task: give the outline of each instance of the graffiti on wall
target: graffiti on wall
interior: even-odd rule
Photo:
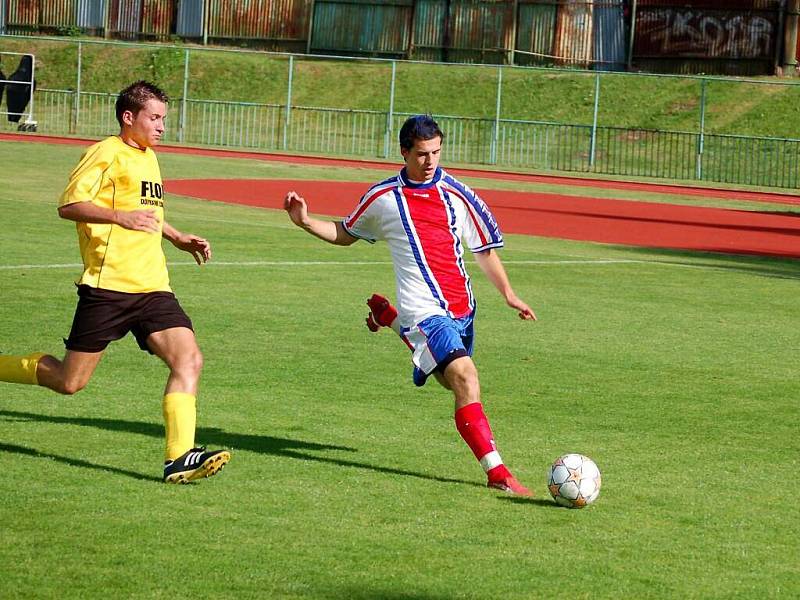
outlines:
[[[770,59],[774,53],[776,25],[772,19],[773,13],[756,14],[752,12],[718,11],[666,8],[650,8],[642,11],[637,17],[634,52],[640,56],[752,59]]]

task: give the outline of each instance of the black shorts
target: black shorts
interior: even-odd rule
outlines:
[[[193,330],[191,321],[171,292],[127,293],[94,288],[86,285],[78,285],[78,293],[79,298],[69,338],[65,340],[65,345],[68,350],[84,352],[99,352],[105,349],[110,342],[120,339],[132,332],[142,350],[152,353],[146,341],[150,334],[174,327],[185,327]]]

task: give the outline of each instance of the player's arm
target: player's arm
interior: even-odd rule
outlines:
[[[284,203],[284,207],[293,223],[309,233],[322,240],[335,245],[348,246],[359,240],[347,232],[340,222],[326,221],[313,218],[308,215],[308,208],[305,199],[292,191],[287,194]]]
[[[121,226],[127,229],[149,232],[158,232],[159,224],[154,210],[119,211],[97,205],[89,201],[79,201],[59,206],[58,213],[61,218],[73,221],[87,223],[114,224]]]
[[[162,231],[162,236],[173,244],[176,248],[190,253],[199,265],[204,263],[211,259],[211,246],[209,241],[196,235],[182,232],[171,226],[168,222],[164,221]]]
[[[498,254],[492,249],[474,253],[474,255],[477,263],[489,280],[498,290],[510,307],[518,311],[519,317],[524,320],[536,320],[537,318],[535,314],[529,306],[516,295],[511,285],[506,272]]]
[[[115,224],[128,229],[149,232],[159,232],[159,224],[154,210],[118,211],[95,203],[108,170],[114,165],[115,155],[99,146],[95,145],[82,156],[80,162],[72,172],[67,185],[59,200],[58,214],[61,218],[83,223]]]

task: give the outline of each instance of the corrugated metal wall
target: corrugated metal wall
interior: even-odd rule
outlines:
[[[262,42],[261,46],[290,50],[294,46],[284,44],[293,42],[296,47],[304,49],[306,45],[311,2],[307,0],[215,0],[209,3],[208,26],[208,38],[218,40],[257,40]]]
[[[518,16],[516,50],[515,63],[519,65],[554,65],[553,52],[558,9],[558,2],[554,0],[549,1],[531,1],[519,3]]]
[[[204,12],[203,10],[204,0],[179,0],[178,5],[176,32],[178,36],[189,38],[203,38],[203,20]]]
[[[108,30],[111,35],[125,39],[133,39],[137,38],[141,28],[142,6],[142,0],[110,0]]]
[[[6,20],[8,33],[37,31],[41,29],[50,31],[60,28],[75,26],[75,0],[62,0],[58,2],[53,0],[6,0]]]
[[[105,28],[105,0],[78,0],[77,4],[76,23],[77,27],[94,32],[103,31]]]
[[[163,39],[175,33],[175,20],[177,9],[176,3],[172,0],[142,0],[142,14],[140,28],[140,32],[144,34],[148,37],[153,37]]]
[[[593,61],[596,70],[622,71],[625,67],[627,50],[626,45],[626,30],[623,0],[609,0],[594,5]]]
[[[407,54],[411,59],[449,62],[503,64],[513,61],[515,15],[513,2],[494,0],[418,0],[413,10],[413,42]]]
[[[682,3],[675,0],[640,0],[637,10],[632,59],[634,66],[647,70],[687,73],[771,74],[775,65],[777,51],[783,34],[780,29],[782,5],[781,0],[708,0]]]
[[[214,43],[243,43],[251,46],[282,51],[394,57],[451,62],[534,65],[549,64],[620,71],[631,58],[636,69],[687,73],[772,74],[782,44],[785,0],[638,0],[635,14],[629,14],[631,0],[327,0],[0,0],[0,27],[5,21],[7,33],[57,32],[77,27],[92,33],[127,39],[168,39],[175,34]],[[631,25],[633,29],[633,57],[627,56]]]
[[[409,46],[409,26],[413,12],[413,0],[390,0],[378,4],[368,0],[316,0],[314,8],[313,28],[310,47],[313,52],[335,54],[342,53],[359,55],[404,57]]]
[[[446,60],[443,54],[443,49],[446,49],[449,44],[445,42],[447,38],[446,27],[449,3],[442,0],[418,0],[414,10],[413,21],[412,40],[408,50],[408,57],[415,60],[434,61],[441,61]]]

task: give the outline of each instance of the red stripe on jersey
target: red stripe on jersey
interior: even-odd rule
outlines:
[[[391,187],[384,187],[374,192],[372,195],[365,198],[354,214],[344,223],[347,228],[352,228],[357,220],[370,205],[376,199],[391,189]]]
[[[468,214],[473,223],[474,227],[478,232],[481,242],[481,246],[485,246],[488,242],[483,230],[475,214],[474,208],[472,206],[459,192],[450,187],[445,187],[448,193],[460,199],[464,204]]]
[[[458,319],[470,313],[471,308],[467,280],[459,267],[459,258],[455,246],[456,241],[450,228],[451,215],[447,212],[443,199],[435,185],[425,189],[401,188],[426,262],[420,266],[428,269],[429,273],[438,285],[448,306],[448,310]]]

